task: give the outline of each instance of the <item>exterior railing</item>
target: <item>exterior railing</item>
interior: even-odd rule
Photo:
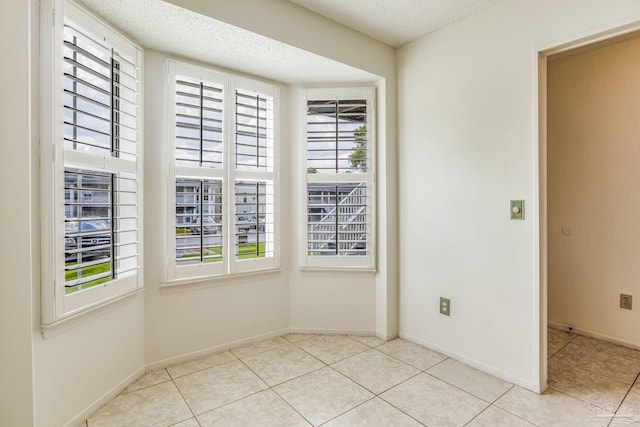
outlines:
[[[337,195],[338,203],[322,215],[319,221],[310,221],[308,233],[310,253],[314,255],[330,254],[339,255],[366,255],[366,247],[367,217],[366,211],[367,201],[366,183],[361,183],[352,189],[350,193],[343,196]]]

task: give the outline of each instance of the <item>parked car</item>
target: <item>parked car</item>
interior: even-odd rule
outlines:
[[[215,234],[219,234],[221,230],[221,224],[217,223],[211,216],[203,216],[204,228],[204,234],[207,235]],[[193,220],[191,224],[188,229],[191,234],[200,234],[200,216],[196,216]]]
[[[236,217],[236,224],[238,232],[246,232],[252,229],[256,229],[256,217],[254,216],[252,217],[244,215],[240,215]]]
[[[108,221],[100,218],[84,218],[81,220],[65,222],[65,261],[72,261],[77,260],[77,254],[82,252],[82,260],[87,261],[110,257],[111,247],[111,231]]]

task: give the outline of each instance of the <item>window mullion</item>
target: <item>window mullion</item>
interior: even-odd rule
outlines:
[[[339,253],[339,228],[340,224],[339,217],[339,187],[340,186],[336,185],[334,194],[335,202],[334,214],[335,218],[335,254],[338,255]]]
[[[335,111],[335,171],[337,175],[339,172],[339,104],[337,100],[334,101]]]
[[[200,195],[199,199],[200,205],[200,262],[203,263],[204,261],[204,232],[205,234],[204,221],[204,180],[200,180]]]
[[[259,95],[256,95],[256,168],[259,168],[260,160],[260,99]]]
[[[78,119],[78,114],[77,97],[74,96],[72,102],[73,108],[73,112],[72,114],[74,123],[77,123]],[[77,149],[78,132],[78,128],[74,125],[72,132],[73,137],[73,141],[72,146],[74,150]],[[76,79],[73,79],[72,84],[73,92],[77,94],[77,89],[78,83]],[[72,56],[75,64],[77,61],[77,51],[73,49]],[[73,73],[74,77],[77,77],[77,66],[73,65]],[[77,42],[77,37],[73,35],[73,41],[75,45]]]
[[[111,153],[112,157],[119,157],[119,98],[120,94],[119,87],[119,64],[114,57],[114,52],[112,48],[111,53],[111,94],[110,101],[111,123],[111,133],[110,137],[111,147]]]
[[[256,181],[256,204],[255,208],[256,214],[256,256],[260,256],[260,236],[259,227],[260,205],[260,183]]]
[[[203,131],[204,125],[204,82],[200,81],[200,91],[199,95],[200,97],[199,101],[200,105],[199,120],[200,125],[199,130],[199,163],[201,168],[203,165],[203,137],[204,129]]]
[[[117,217],[116,208],[116,199],[117,195],[116,190],[116,179],[115,174],[111,174],[111,182],[109,199],[110,205],[110,214],[111,212],[110,221],[110,236],[111,234],[110,243],[110,251],[109,255],[111,260],[111,279],[113,280],[117,278],[116,269],[116,215]]]

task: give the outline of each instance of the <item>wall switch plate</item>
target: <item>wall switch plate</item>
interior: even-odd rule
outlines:
[[[510,215],[511,220],[524,220],[524,200],[511,200],[510,203]]]
[[[450,299],[446,298],[440,297],[440,314],[447,315],[445,316],[450,316]]]
[[[631,310],[632,308],[632,295],[622,294],[620,294],[620,308],[625,309]]]

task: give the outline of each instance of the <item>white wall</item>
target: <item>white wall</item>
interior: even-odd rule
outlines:
[[[550,57],[548,63],[548,137],[549,297],[549,321],[612,340],[640,347],[640,312],[637,307],[631,311],[619,308],[619,294],[624,293],[640,298],[640,266],[637,261],[640,256],[640,232],[637,215],[640,205],[637,183],[640,179],[637,160],[640,156],[640,122],[637,115],[640,110],[640,37],[586,48]]]
[[[0,107],[0,115],[2,134],[0,148],[0,199],[3,205],[0,214],[3,234],[0,243],[0,426],[31,426],[34,422],[33,418],[32,319],[32,302],[31,224],[30,163],[32,138],[38,138],[30,130],[31,97],[30,65],[31,37],[38,38],[37,19],[34,27],[30,13],[33,8],[37,17],[37,5],[33,2],[21,0],[10,0],[3,3],[3,12],[0,18],[0,46],[5,58],[11,58],[11,66],[5,63],[0,72],[1,80],[6,83],[3,92],[4,100]]]
[[[304,140],[306,133],[304,112],[306,108],[298,86],[291,91],[290,103],[294,112],[290,123],[291,135],[292,180],[287,183],[287,192],[293,217],[299,225],[292,227],[295,232],[286,244],[290,248],[293,267],[290,273],[290,325],[294,332],[345,333],[373,334],[375,330],[376,309],[375,302],[375,279],[373,273],[348,272],[312,271],[300,270],[301,252],[306,250],[306,228],[298,221],[306,216],[306,194],[301,186],[304,178]]]
[[[170,289],[161,287],[164,269],[163,248],[166,234],[162,212],[167,209],[162,189],[166,179],[166,168],[163,158],[165,150],[165,97],[166,78],[164,61],[167,57],[161,53],[145,50],[145,181],[147,185],[145,195],[145,279],[146,329],[145,334],[146,360],[148,364],[160,364],[164,361],[171,361],[184,355],[198,352],[265,335],[287,331],[289,323],[288,271],[288,250],[284,247],[281,272],[227,279],[218,279],[194,285],[182,285]],[[282,223],[287,225],[291,220],[287,209],[282,209]],[[286,86],[280,96],[285,99],[283,115],[286,118]],[[283,227],[283,242],[289,238],[289,228]],[[286,127],[283,137],[287,142]],[[281,178],[286,182],[286,175]]]
[[[144,300],[141,293],[101,309],[96,314],[86,315],[77,323],[68,327],[60,327],[54,336],[43,339],[39,330],[39,323],[35,324],[34,339],[34,366],[36,426],[60,426],[72,421],[82,421],[77,417],[84,413],[85,418],[89,413],[84,412],[89,408],[95,411],[106,398],[115,397],[126,385],[144,372]]]
[[[504,0],[495,6],[404,46],[398,52],[398,90],[400,209],[400,334],[536,391],[545,386],[545,374],[540,371],[538,335],[539,317],[537,162],[537,51],[640,19],[640,3],[632,0],[603,1],[595,0]],[[526,203],[526,221],[509,221],[509,199],[524,199]],[[440,315],[438,309],[439,296],[452,298],[451,317]]]

